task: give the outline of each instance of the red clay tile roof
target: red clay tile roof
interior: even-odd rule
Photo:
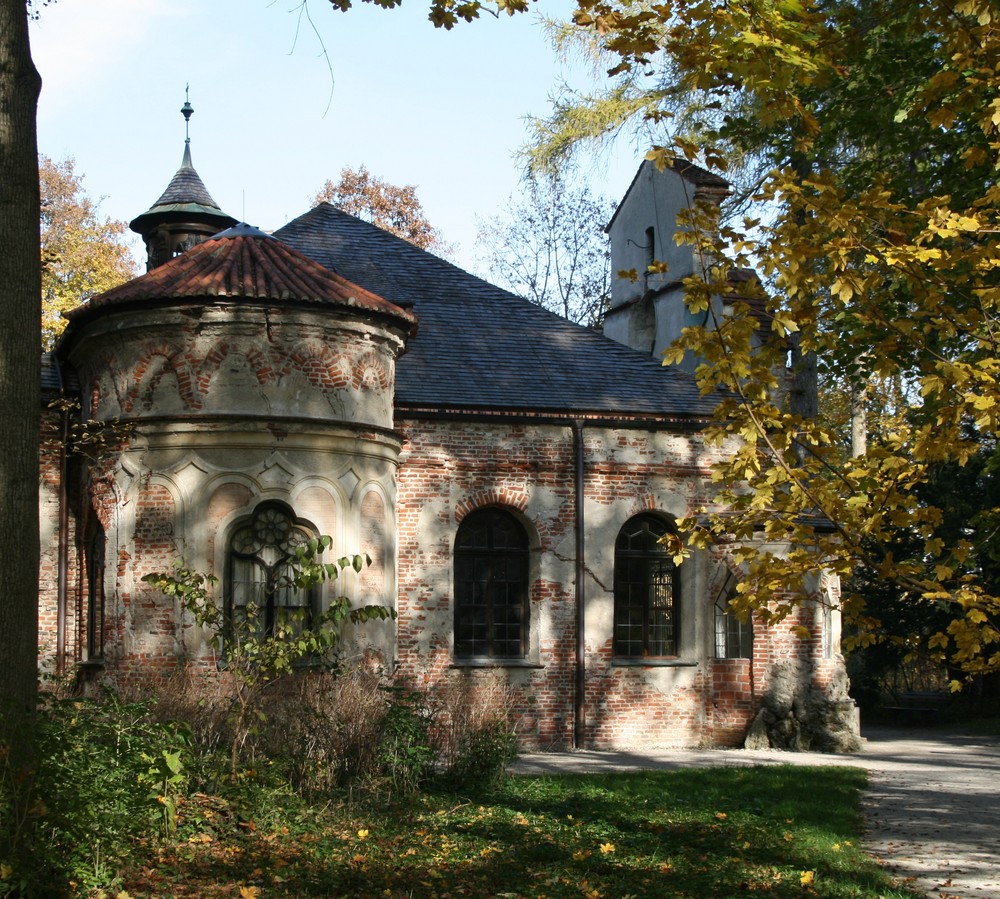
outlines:
[[[670,162],[670,167],[683,178],[696,185],[727,190],[732,186],[726,179],[696,164],[681,158],[675,158]]]
[[[71,321],[89,317],[106,308],[125,305],[166,304],[223,299],[292,304],[315,304],[327,307],[350,307],[400,319],[411,325],[416,321],[411,313],[334,273],[281,241],[242,223],[205,241],[140,277],[100,295],[69,313]]]

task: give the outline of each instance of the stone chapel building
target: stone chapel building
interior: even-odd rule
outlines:
[[[223,214],[197,175],[186,143],[181,167],[157,203],[131,223],[148,247],[148,272],[74,310],[56,352],[45,356],[42,480],[41,662],[44,668],[94,681],[165,676],[182,664],[215,665],[206,637],[168,600],[140,580],[146,573],[168,570],[175,560],[215,575],[229,615],[254,596],[267,607],[323,608],[329,589],[396,610],[397,620],[366,625],[361,639],[384,667],[424,688],[502,673],[517,696],[518,732],[525,748],[740,745],[776,681],[789,682],[853,720],[839,644],[839,616],[829,603],[806,604],[795,619],[771,628],[727,614],[726,604],[740,575],[722,546],[675,563],[661,541],[682,517],[712,499],[709,469],[719,452],[701,440],[713,406],[685,371],[658,362],[685,315],[676,283],[691,271],[691,254],[671,241],[679,205],[724,194],[725,181],[693,166],[642,167],[609,227],[614,270],[645,267],[647,257],[670,260],[670,282],[617,280],[604,334],[569,322],[327,204],[318,205],[269,235]],[[304,537],[331,534],[336,554],[369,553],[374,563],[359,575],[305,595],[278,586],[287,554]],[[803,585],[815,597],[836,597],[836,584]],[[814,730],[807,742],[818,748],[842,748]],[[802,716],[790,700],[773,715]],[[809,641],[792,634],[798,624],[809,629]]]

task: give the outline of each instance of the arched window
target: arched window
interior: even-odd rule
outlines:
[[[92,511],[85,527],[83,556],[86,596],[85,618],[86,660],[90,661],[104,658],[104,633],[105,597],[104,586],[106,538],[104,528]]]
[[[527,655],[527,630],[529,550],[527,534],[522,526],[510,513],[498,508],[487,508],[468,514],[459,527],[455,545],[455,655],[459,658],[519,659]]]
[[[664,520],[654,514],[641,514],[629,520],[618,534],[615,551],[614,614],[614,655],[619,658],[668,658],[677,656],[680,627],[679,612],[679,579],[670,551],[658,541],[673,530]]]
[[[749,617],[743,618],[733,613],[729,607],[730,601],[736,594],[736,578],[730,573],[715,603],[715,615],[716,657],[720,659],[731,658],[751,659],[753,650],[753,622]]]
[[[265,502],[258,506],[249,520],[237,528],[230,538],[227,559],[226,594],[226,615],[231,622],[251,621],[255,632],[262,634],[271,634],[279,617],[298,621],[302,627],[309,627],[318,595],[318,590],[301,591],[291,583],[291,564],[296,548],[315,536],[295,519],[290,509],[278,502]]]

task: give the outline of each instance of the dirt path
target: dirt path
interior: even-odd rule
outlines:
[[[934,731],[922,732],[886,729],[866,731],[867,745],[861,753],[847,757],[810,753],[755,752],[742,750],[672,750],[624,752],[539,753],[522,756],[514,766],[517,773],[542,774],[767,764],[852,765],[868,768],[871,780],[864,800],[868,831],[866,842],[870,852],[900,879],[938,899],[1000,899],[1000,739]]]

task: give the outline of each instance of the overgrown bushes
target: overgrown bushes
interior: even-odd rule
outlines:
[[[158,722],[150,716],[149,704],[124,703],[110,693],[99,700],[68,699],[45,695],[37,717],[37,761],[33,778],[16,778],[6,764],[0,765],[0,895],[58,896],[74,890],[84,895],[98,887],[113,885],[118,865],[127,857],[130,843],[138,837],[171,830],[177,799],[188,787],[184,761],[190,752],[190,734],[183,724]]]
[[[401,680],[393,681],[371,666],[362,665],[343,671],[304,671],[275,680],[256,699],[247,716],[252,722],[241,743],[241,757],[248,768],[266,761],[279,767],[293,789],[305,797],[345,790],[395,794],[411,792],[439,779],[454,785],[473,783],[479,786],[497,783],[516,754],[515,722],[509,689],[498,676],[487,675],[473,679],[459,678],[440,691],[424,692]],[[203,683],[177,680],[160,693],[158,707],[161,717],[195,721],[192,734],[203,752],[232,743],[232,716],[226,714],[226,694],[212,694]]]
[[[249,601],[239,615],[227,615],[215,591],[216,579],[177,563],[170,572],[152,573],[141,578],[183,606],[193,623],[209,629],[219,667],[201,662],[179,667],[171,678],[144,683],[128,680],[99,698],[61,698],[56,691],[47,693],[33,727],[34,763],[29,776],[17,776],[0,744],[0,896],[109,896],[120,870],[141,841],[189,835],[203,840],[214,818],[264,822],[287,805],[330,800],[360,790],[390,799],[434,784],[495,786],[514,755],[513,721],[507,688],[488,677],[463,678],[437,695],[421,691],[365,665],[344,670],[343,624],[389,619],[395,613],[379,604],[355,609],[346,595],[331,599],[324,613],[307,620],[301,610],[265,615],[263,607]],[[280,586],[303,590],[361,569],[368,560],[358,556],[322,561],[333,540],[322,536],[296,548]]]
[[[0,749],[0,896],[114,895],[117,873],[139,842],[188,831],[200,834],[211,815],[238,814],[250,820],[263,820],[280,794],[285,802],[294,792],[302,802],[328,802],[363,792],[391,798],[427,787],[495,786],[514,755],[514,728],[508,692],[498,679],[460,680],[445,691],[432,695],[392,681],[366,666],[342,672],[306,671],[280,677],[259,693],[239,724],[234,720],[228,699],[213,678],[192,677],[185,671],[153,690],[148,684],[129,690],[147,697],[138,702],[113,692],[89,699],[48,697],[39,713],[37,762],[34,780],[14,782]],[[236,726],[240,727],[240,770],[231,770],[231,749]]]

